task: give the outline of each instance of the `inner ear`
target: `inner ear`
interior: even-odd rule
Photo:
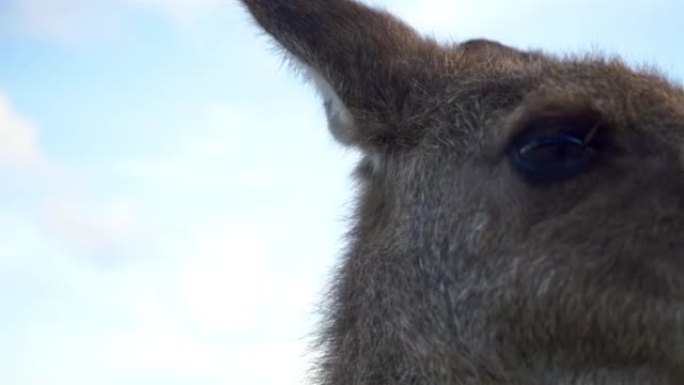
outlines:
[[[323,101],[328,123],[328,129],[336,140],[345,145],[352,145],[355,141],[354,134],[356,130],[355,120],[353,115],[329,82],[319,73],[311,67],[299,62],[299,67],[303,69],[305,75],[314,85]]]

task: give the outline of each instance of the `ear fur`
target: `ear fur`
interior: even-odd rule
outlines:
[[[304,72],[307,78],[312,81],[324,102],[324,106],[328,122],[328,127],[333,137],[341,143],[347,145],[353,145],[355,141],[355,133],[358,129],[353,115],[342,99],[338,96],[335,90],[325,77],[313,68],[303,63],[296,63]]]
[[[310,0],[241,0],[255,19],[294,60],[318,89],[323,99],[331,132],[338,141],[365,149],[376,149],[407,141],[402,130],[407,107],[405,98],[418,83],[425,72],[426,62],[437,52],[445,52],[437,44],[418,35],[414,30],[387,13],[370,8],[351,0],[314,1]]]

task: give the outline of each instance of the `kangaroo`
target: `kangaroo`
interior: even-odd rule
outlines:
[[[324,102],[330,132],[342,144],[359,150],[362,156],[354,175],[360,186],[348,246],[331,284],[317,345],[321,358],[314,366],[314,382],[323,385],[470,385],[499,384],[542,385],[684,385],[684,90],[653,69],[632,69],[618,59],[593,55],[558,57],[535,51],[522,51],[484,38],[447,45],[421,35],[390,14],[350,0],[240,0],[253,17],[315,85]]]

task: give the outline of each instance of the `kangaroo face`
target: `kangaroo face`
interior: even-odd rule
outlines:
[[[347,253],[334,280],[320,339],[323,353],[319,366],[320,384],[675,384],[684,380],[684,91],[655,72],[631,70],[619,60],[587,56],[559,58],[536,52],[524,52],[487,40],[473,40],[454,45],[441,45],[420,35],[392,16],[352,1],[242,0],[257,21],[315,83],[323,98],[330,130],[341,143],[360,149],[364,157],[355,173],[361,188]]]

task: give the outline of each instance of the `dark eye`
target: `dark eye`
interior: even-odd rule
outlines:
[[[568,134],[558,134],[548,136],[526,138],[515,141],[509,150],[512,163],[516,169],[524,175],[529,181],[539,183],[549,183],[558,182],[572,178],[586,169],[594,158],[597,151],[592,145],[582,138]]]

